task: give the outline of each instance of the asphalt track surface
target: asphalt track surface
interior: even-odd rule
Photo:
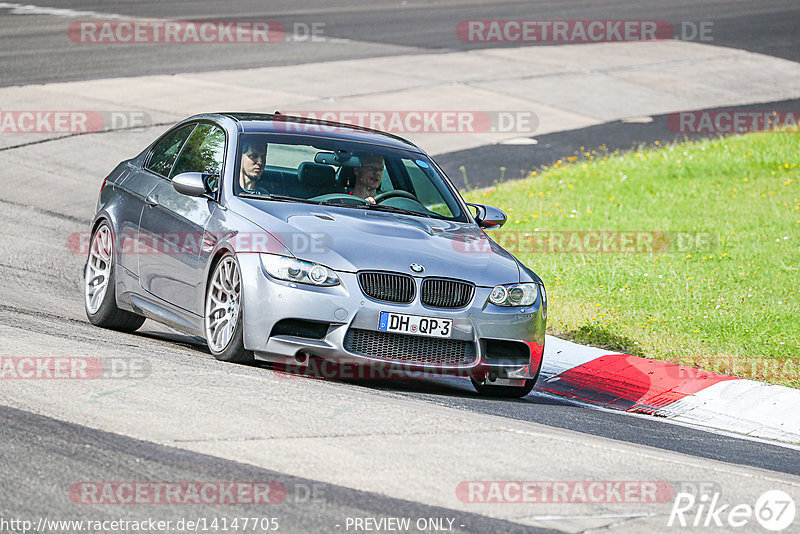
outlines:
[[[225,2],[206,0],[197,2],[121,1],[44,1],[32,4],[99,13],[95,16],[13,15],[9,9],[0,8],[0,35],[3,45],[0,55],[0,82],[2,86],[111,77],[260,67],[387,55],[465,50],[498,45],[479,42],[462,42],[456,35],[456,25],[463,20],[483,19],[590,20],[665,20],[678,27],[683,23],[713,22],[710,44],[742,49],[798,61],[797,29],[800,24],[800,5],[794,0],[751,1],[719,0],[697,2],[692,0],[654,2],[642,0],[604,0],[589,2],[553,0],[540,1],[456,0],[431,1],[409,0],[334,0],[325,2],[280,0],[267,2],[252,0]],[[302,39],[269,45],[231,44],[197,46],[192,44],[149,44],[101,46],[71,42],[65,37],[69,23],[78,20],[104,20],[108,14],[146,20],[275,20],[290,29],[296,25],[322,24],[324,38],[346,41],[317,43]]]
[[[104,505],[76,503],[67,490],[78,481],[107,480],[113,478],[139,481],[154,477],[162,481],[178,480],[195,482],[236,481],[270,481],[281,485],[286,489],[285,500],[274,504],[241,504],[236,507],[236,517],[278,518],[281,532],[304,533],[334,531],[339,524],[343,529],[347,517],[381,517],[452,518],[453,532],[509,532],[548,532],[492,518],[405,501],[343,487],[285,475],[277,472],[116,435],[0,406],[0,461],[4,482],[0,494],[5,508],[25,517],[41,517],[57,520],[79,519],[86,514],[94,521],[108,521],[121,519],[138,520],[155,516],[162,521],[192,520],[231,517],[230,505],[206,506],[188,517],[185,508],[161,506],[166,509],[148,513],[148,505]],[[34,466],[48,466],[46,471]],[[29,490],[21,493],[19,487]]]
[[[269,18],[285,22],[324,22],[326,35],[347,40],[316,47],[309,43],[287,43],[265,54],[263,50],[243,44],[231,55],[230,48],[151,45],[89,48],[79,44],[63,46],[68,18],[56,15],[13,15],[0,6],[0,86],[107,77],[251,67],[392,54],[424,53],[474,47],[455,38],[454,24],[463,19],[536,18],[540,19],[639,18],[679,21],[714,20],[714,44],[747,49],[793,60],[800,60],[799,5],[795,2],[614,2],[537,2],[467,2],[349,2],[312,2],[240,2],[221,4],[214,2],[36,2],[40,6],[88,10],[147,19],[258,20]],[[469,532],[531,532],[535,529],[480,515],[436,507],[259,468],[252,465],[141,440],[31,413],[39,409],[18,406],[21,401],[0,393],[0,467],[4,482],[0,488],[0,515],[99,519],[153,515],[150,509],[78,506],[67,499],[67,488],[77,480],[277,480],[290,488],[322,485],[326,496],[324,507],[298,502],[275,506],[274,513],[285,519],[281,531],[330,531],[347,516],[380,516],[453,517],[461,530]],[[0,306],[0,330],[56,347],[67,343],[130,354],[149,353],[157,362],[184,363],[187,375],[197,369],[221,380],[228,376],[254,377],[272,370],[216,363],[197,341],[148,321],[139,333],[131,335],[103,331],[88,324],[82,314],[79,273],[83,259],[63,252],[67,234],[84,231],[94,198],[74,197],[82,207],[74,216],[48,210],[47,198],[40,198],[30,185],[30,203],[0,202],[0,232],[4,237],[0,268],[0,281],[7,288]],[[595,409],[535,392],[523,400],[502,401],[479,398],[466,381],[443,380],[326,383],[344,395],[391,395],[470,413],[531,422],[602,438],[790,475],[800,475],[797,449],[669,424],[651,418]],[[656,119],[651,125],[614,124],[538,137],[539,149],[548,148],[541,162],[569,153],[577,146],[597,146],[613,136],[619,146],[663,138]],[[441,156],[446,166],[463,161],[481,175],[497,171],[488,148]],[[522,160],[527,147],[499,147],[504,162]],[[230,509],[203,508],[196,516],[231,515]],[[157,510],[161,519],[185,517],[183,509]],[[79,184],[76,190],[82,197],[96,195],[96,187]],[[788,109],[797,109],[796,102],[773,104]],[[12,238],[24,227],[27,240]],[[49,166],[37,163],[33,167],[44,174]],[[240,512],[265,513],[243,507]],[[565,464],[573,462],[565,449]],[[111,133],[101,144],[114,141]]]

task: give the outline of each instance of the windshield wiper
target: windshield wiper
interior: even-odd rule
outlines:
[[[386,205],[368,203],[364,204],[346,204],[324,203],[326,204],[339,207],[355,208],[396,213],[405,214],[424,217],[431,218],[431,215],[424,213]]]
[[[364,204],[349,204],[327,201],[324,202],[288,196],[271,194],[261,194],[242,192],[237,195],[242,198],[288,202],[295,202],[338,207],[363,209],[403,214],[431,218],[440,218],[440,217],[424,213],[386,205],[368,203]]]
[[[271,194],[261,194],[242,192],[237,196],[244,198],[263,200],[270,200],[286,202],[296,202],[313,204],[318,205],[323,204],[322,202],[306,199],[295,197]]]

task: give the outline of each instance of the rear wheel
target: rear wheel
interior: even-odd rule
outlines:
[[[241,273],[234,255],[226,254],[218,262],[214,268],[206,290],[205,311],[204,325],[207,344],[214,357],[222,361],[238,363],[250,363],[254,361],[252,352],[244,349],[243,338],[242,287]]]
[[[88,258],[84,273],[84,299],[86,315],[92,324],[106,328],[128,332],[132,332],[138,329],[144,322],[145,318],[117,307],[114,288],[115,266],[114,239],[109,225],[105,221],[97,227],[92,236]]]

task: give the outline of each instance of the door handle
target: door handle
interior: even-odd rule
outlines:
[[[158,206],[158,196],[149,195],[145,198],[145,202],[149,207],[154,207]]]

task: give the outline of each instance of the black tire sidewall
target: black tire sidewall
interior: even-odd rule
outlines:
[[[532,390],[536,383],[536,379],[526,379],[524,386],[501,386],[481,384],[474,379],[472,379],[473,386],[480,395],[489,397],[506,398],[521,398],[527,396]]]

